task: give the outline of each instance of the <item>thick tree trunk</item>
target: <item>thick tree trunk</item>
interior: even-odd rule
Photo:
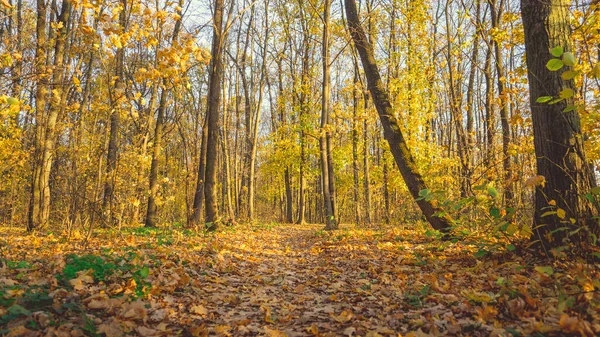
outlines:
[[[57,30],[55,38],[53,67],[52,74],[52,86],[55,88],[48,103],[49,84],[46,77],[48,57],[46,22],[47,9],[45,0],[37,0],[37,22],[36,69],[39,77],[36,93],[36,130],[33,168],[32,193],[28,218],[28,230],[46,226],[49,220],[50,212],[50,176],[54,159],[54,151],[56,139],[56,126],[59,115],[64,107],[64,87],[63,82],[65,70],[65,47],[68,30],[70,24],[71,2],[67,0],[63,2],[57,22],[61,24],[61,28]]]
[[[446,231],[451,227],[451,220],[446,216],[438,216],[440,211],[427,200],[419,197],[419,191],[428,189],[417,169],[416,164],[405,141],[393,111],[388,94],[385,90],[374,56],[373,48],[367,39],[366,35],[360,24],[355,1],[351,0],[345,0],[345,4],[350,32],[361,58],[367,79],[369,89],[379,115],[384,131],[384,135],[389,144],[394,158],[411,194],[414,198],[425,216],[434,229]]]
[[[47,103],[48,81],[46,74],[47,40],[46,25],[47,6],[45,0],[37,0],[37,15],[36,28],[37,36],[36,45],[35,70],[39,77],[37,81],[35,98],[36,118],[35,138],[34,140],[33,169],[30,201],[28,215],[28,231],[46,225],[48,220],[46,208],[50,206],[44,203],[45,195],[50,193],[48,182],[42,182],[43,175],[45,151],[43,146],[47,130],[45,121],[46,119],[45,112]]]
[[[223,67],[222,57],[224,45],[223,22],[224,0],[215,0],[213,24],[214,28],[211,54],[212,55],[209,84],[207,117],[207,125],[208,131],[206,160],[205,183],[204,193],[206,214],[205,215],[205,221],[209,226],[209,230],[216,230],[218,217],[216,180],[218,147],[220,98]]]
[[[145,222],[145,227],[155,227],[157,223],[157,209],[156,200],[158,192],[158,170],[160,151],[162,140],[164,125],[164,117],[166,106],[166,99],[167,95],[166,88],[166,80],[164,80],[158,110],[154,135],[154,140],[150,172],[149,183],[149,194],[147,206],[147,212]]]
[[[555,47],[562,47],[566,53],[571,51],[569,19],[569,0],[521,0],[521,11],[523,20],[531,106],[537,169],[537,173],[545,178],[545,183],[537,187],[535,197],[534,223],[532,240],[540,243],[545,247],[553,247],[562,246],[567,238],[582,248],[592,243],[592,237],[598,235],[598,223],[592,217],[599,212],[583,197],[591,188],[591,177],[584,153],[579,114],[576,110],[564,112],[565,108],[573,103],[572,97],[554,104],[537,103],[536,99],[542,96],[558,96],[562,90],[573,88],[573,83],[562,79],[561,75],[568,66],[559,71],[549,71],[545,66],[552,57],[549,51]],[[551,209],[557,210],[556,214],[544,215]]]

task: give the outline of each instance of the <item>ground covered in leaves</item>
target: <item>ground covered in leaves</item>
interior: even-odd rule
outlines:
[[[425,235],[424,231],[393,228],[363,229],[346,227],[339,231],[325,232],[317,225],[241,225],[210,234],[181,229],[124,228],[120,230],[99,231],[87,239],[76,233],[70,237],[57,233],[25,235],[21,229],[0,228],[1,265],[0,274],[0,335],[15,336],[214,336],[600,336],[600,272],[598,266],[572,261],[534,260],[524,254],[519,255],[479,242],[441,242]]]

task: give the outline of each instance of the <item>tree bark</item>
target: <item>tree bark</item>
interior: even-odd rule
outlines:
[[[561,76],[568,66],[558,71],[549,71],[545,65],[551,58],[550,49],[561,46],[565,52],[571,51],[568,0],[521,0],[521,12],[523,21],[533,127],[537,170],[537,174],[545,178],[545,183],[537,187],[535,197],[535,205],[532,240],[541,244],[544,248],[562,246],[568,238],[580,248],[593,244],[592,234],[598,235],[599,229],[597,221],[591,218],[599,212],[582,196],[590,191],[592,185],[590,172],[585,158],[579,114],[576,110],[564,112],[566,107],[573,104],[572,98],[563,100],[555,104],[537,103],[537,98],[544,96],[557,96],[562,90],[573,89],[573,82],[563,80]],[[552,209],[563,211],[548,215],[543,214]]]
[[[353,166],[353,195],[354,207],[355,223],[356,225],[360,224],[361,218],[360,195],[359,169],[358,146],[358,122],[359,84],[359,77],[358,64],[355,56],[354,59],[354,69],[353,108],[352,131],[352,144]]]
[[[48,102],[48,96],[50,88],[48,83],[46,66],[48,62],[48,39],[46,19],[47,7],[45,0],[37,0],[37,16],[36,29],[37,33],[36,56],[36,71],[40,77],[37,82],[36,97],[36,131],[34,147],[34,153],[33,174],[30,205],[28,215],[28,230],[33,230],[47,225],[50,217],[50,176],[54,159],[54,151],[56,140],[56,126],[60,112],[63,110],[64,88],[63,84],[65,69],[65,44],[70,24],[71,2],[67,0],[63,2],[60,13],[56,22],[62,24],[55,37],[53,68],[52,73],[51,84],[55,88],[52,92],[51,98]]]
[[[214,27],[211,52],[212,58],[211,63],[209,84],[207,117],[207,127],[208,131],[206,159],[205,184],[204,190],[205,206],[205,220],[209,230],[216,230],[217,226],[218,216],[216,179],[217,169],[219,122],[220,94],[223,66],[222,57],[224,45],[223,22],[224,0],[215,0],[214,6],[213,29]]]

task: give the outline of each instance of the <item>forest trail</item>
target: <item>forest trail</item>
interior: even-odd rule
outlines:
[[[568,333],[579,336],[593,336],[600,333],[598,281],[598,270],[580,263],[535,265],[532,261],[507,252],[477,258],[472,254],[480,249],[476,244],[441,242],[425,236],[423,230],[390,228],[362,229],[345,226],[340,231],[324,232],[321,225],[241,225],[210,234],[181,229],[162,229],[128,228],[98,231],[85,245],[77,232],[67,241],[63,235],[25,236],[7,228],[1,229],[2,267],[0,274],[0,325],[2,332],[13,336],[70,335],[207,336],[500,336],[520,335],[562,336]]]

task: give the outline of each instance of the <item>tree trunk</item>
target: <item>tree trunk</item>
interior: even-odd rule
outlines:
[[[378,68],[375,61],[373,48],[367,39],[366,35],[360,24],[355,1],[351,0],[345,0],[345,6],[348,18],[349,28],[356,47],[360,55],[370,91],[384,129],[384,135],[389,144],[394,158],[411,194],[416,201],[425,216],[434,229],[445,231],[449,230],[451,219],[447,216],[440,216],[441,212],[438,208],[433,206],[431,202],[423,198],[419,198],[419,192],[428,188],[417,169],[416,164],[405,141],[397,120],[394,115],[390,100],[380,76]]]
[[[330,231],[338,228],[333,207],[333,201],[331,193],[332,181],[334,178],[331,174],[332,171],[330,167],[331,162],[330,139],[329,120],[330,98],[330,76],[329,53],[329,33],[330,11],[330,0],[324,0],[323,23],[322,54],[323,79],[322,90],[321,133],[319,138],[322,184],[322,191],[325,222],[325,229]]]
[[[63,25],[58,29],[54,49],[54,56],[52,76],[52,86],[56,89],[52,90],[52,97],[48,103],[48,96],[50,87],[46,76],[48,59],[48,38],[46,30],[46,22],[47,6],[44,0],[37,0],[37,18],[36,27],[37,33],[36,56],[36,71],[40,77],[37,82],[36,99],[36,131],[34,147],[34,155],[32,187],[28,218],[28,231],[48,225],[50,213],[50,176],[52,168],[56,138],[56,126],[59,115],[63,108],[63,82],[65,70],[64,66],[65,46],[71,11],[71,3],[67,0],[63,2],[60,14],[57,18],[57,22]]]
[[[491,169],[492,163],[495,163],[494,157],[493,140],[495,132],[495,121],[492,101],[493,99],[493,93],[491,65],[491,47],[487,48],[484,68],[485,86],[485,114],[486,136],[486,147],[484,162],[485,169]]]
[[[353,108],[352,131],[352,144],[353,166],[353,194],[355,222],[356,225],[360,224],[361,218],[359,179],[359,169],[358,146],[358,118],[359,88],[358,90],[359,83],[358,76],[359,76],[357,59],[354,57],[355,64],[354,69]]]
[[[164,77],[157,115],[154,136],[153,150],[151,164],[149,183],[149,193],[146,218],[145,223],[145,227],[155,227],[157,223],[157,208],[156,201],[158,190],[158,172],[159,158],[161,149],[165,115],[167,96],[170,90],[167,90],[168,82]],[[176,22],[171,39],[171,46],[174,44],[179,34],[179,31],[181,27],[183,0],[179,0],[179,10],[176,11],[179,16]]]
[[[304,131],[302,130],[300,133],[300,141],[301,153],[300,157],[299,180],[299,187],[298,210],[298,217],[296,223],[299,224],[303,224],[307,221],[305,221],[306,198],[305,194],[306,184],[306,179],[304,175],[305,155],[306,148]]]
[[[208,102],[207,117],[206,115],[208,133],[206,159],[205,184],[204,192],[206,213],[205,220],[210,230],[216,230],[218,217],[216,180],[218,147],[219,124],[220,92],[223,67],[222,57],[224,45],[223,22],[224,0],[215,0],[213,24],[213,37],[211,53],[212,56],[209,83]]]
[[[460,68],[460,60],[458,61],[459,65],[455,66],[452,56],[452,38],[450,32],[450,2],[448,1],[445,6],[446,30],[446,39],[448,44],[446,47],[447,54],[446,54],[448,69],[448,83],[450,99],[450,110],[456,134],[456,145],[460,163],[459,176],[461,197],[465,198],[472,193],[471,181],[470,150],[467,134],[463,126],[462,103],[462,96],[460,92],[461,83],[462,79],[459,71],[455,71]]]
[[[502,131],[502,146],[503,162],[504,178],[503,185],[504,187],[503,196],[505,207],[513,207],[513,201],[514,197],[513,186],[512,160],[509,152],[509,148],[511,141],[509,118],[508,103],[506,98],[504,98],[507,94],[505,89],[504,68],[501,47],[497,40],[493,38],[494,51],[496,64],[498,94],[500,98],[500,119]],[[500,0],[499,5],[496,0],[488,0],[490,7],[491,19],[493,28],[500,29],[500,25],[504,3],[504,0]]]
[[[205,184],[206,160],[207,145],[208,141],[208,136],[207,119],[206,116],[202,128],[201,147],[198,168],[197,179],[192,208],[192,212],[189,223],[194,226],[199,224],[201,218]]]
[[[591,177],[584,153],[579,114],[576,110],[564,112],[565,108],[574,103],[571,97],[555,104],[537,103],[537,98],[544,96],[557,96],[562,90],[573,89],[573,82],[563,80],[561,75],[568,67],[564,67],[559,71],[549,71],[545,66],[551,58],[550,49],[561,46],[565,52],[571,51],[569,19],[569,0],[521,0],[521,10],[524,28],[525,45],[529,84],[537,170],[537,174],[545,178],[545,184],[541,184],[536,188],[535,200],[534,223],[532,240],[541,244],[544,248],[562,246],[567,238],[576,243],[580,249],[593,243],[593,236],[598,236],[598,224],[592,217],[599,212],[582,196],[590,191]],[[544,215],[550,210],[555,210],[556,214]]]
[[[104,214],[108,223],[112,224],[114,219],[112,210],[114,201],[114,185],[116,178],[116,170],[118,147],[118,139],[120,124],[121,105],[126,90],[124,86],[124,66],[125,50],[123,46],[117,50],[115,58],[115,79],[114,90],[111,90],[111,107],[113,111],[110,117],[110,131],[108,148],[107,153],[107,170],[106,172],[103,201],[102,205]],[[123,8],[119,14],[119,25],[123,32],[126,30],[126,22],[127,0],[120,0]]]

